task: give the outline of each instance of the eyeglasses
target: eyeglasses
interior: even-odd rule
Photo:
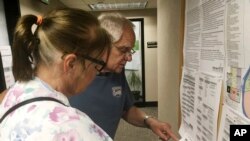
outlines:
[[[76,55],[83,58],[88,60],[98,65],[95,66],[95,69],[99,72],[100,72],[105,68],[106,64],[107,63],[102,60],[99,60],[94,58],[87,55],[77,54],[79,53],[73,53]],[[62,57],[61,56],[62,60],[66,54],[67,54],[69,53],[64,53]]]
[[[127,56],[133,55],[136,51],[134,49],[128,50],[128,47],[120,47],[114,46],[118,51]]]
[[[97,64],[99,65],[95,66],[95,69],[99,72],[101,72],[104,68],[106,66],[106,62],[105,62],[102,60],[98,60],[87,55],[82,55],[83,58],[88,60],[96,64]]]

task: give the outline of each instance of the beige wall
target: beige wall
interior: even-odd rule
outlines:
[[[178,123],[179,103],[178,105],[179,97],[179,85],[180,77],[179,79],[180,63],[179,65],[180,59],[180,34],[179,36],[180,30],[180,13],[181,15],[180,2],[182,0],[157,0],[157,7],[158,5],[157,11],[158,15],[157,20],[158,33],[157,31],[158,39],[158,97],[158,113],[159,119],[169,122],[172,126],[173,129],[177,134],[178,130]]]
[[[20,0],[20,9],[21,15],[32,14],[37,15],[41,15],[46,12],[50,11],[52,9],[59,7],[59,8],[62,7],[66,7],[58,0],[51,0],[49,5],[43,4],[45,3],[40,2],[40,0]]]

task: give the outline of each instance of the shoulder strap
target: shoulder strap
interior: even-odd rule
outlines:
[[[57,99],[50,97],[36,97],[38,98],[34,98],[23,101],[15,105],[5,112],[5,114],[1,117],[0,121],[0,125],[1,123],[8,114],[9,114],[18,108],[29,103],[35,102],[38,101],[52,101],[57,102],[65,106],[66,106],[64,103]]]

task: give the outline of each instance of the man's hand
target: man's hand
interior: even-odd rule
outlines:
[[[160,139],[163,141],[167,141],[171,138],[175,141],[179,141],[179,138],[175,135],[171,129],[171,128],[170,124],[163,122],[160,121],[154,118],[148,118],[150,119],[146,119],[148,120],[146,121],[149,128],[158,136],[159,136],[159,140]]]

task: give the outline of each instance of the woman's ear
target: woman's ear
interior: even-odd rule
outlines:
[[[63,61],[64,59],[63,64],[63,66],[64,72],[68,72],[74,69],[76,65],[77,60],[77,56],[74,54],[68,54],[64,57]]]

